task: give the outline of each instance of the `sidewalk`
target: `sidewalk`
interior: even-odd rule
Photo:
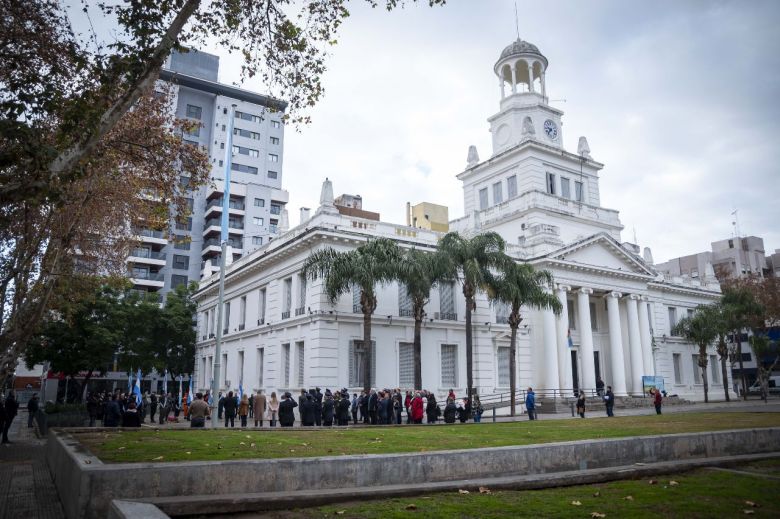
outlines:
[[[64,513],[45,459],[45,441],[35,437],[34,428],[27,428],[27,411],[20,409],[9,430],[9,440],[13,443],[0,445],[0,519],[64,519]]]

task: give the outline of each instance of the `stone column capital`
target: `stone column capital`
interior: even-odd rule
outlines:
[[[608,293],[603,297],[608,298],[620,299],[623,295],[622,293],[614,291]]]
[[[577,291],[581,294],[585,295],[589,295],[593,294],[593,289],[586,287],[582,287]]]
[[[559,291],[567,292],[571,291],[571,286],[563,284],[558,284],[555,288]]]
[[[641,296],[637,294],[629,294],[628,297],[628,299],[636,301],[639,301],[641,298]]]

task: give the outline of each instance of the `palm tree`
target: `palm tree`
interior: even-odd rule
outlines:
[[[756,317],[763,314],[763,306],[757,301],[753,292],[743,286],[728,287],[724,292],[721,302],[727,309],[727,314],[736,346],[736,353],[740,368],[740,374],[743,399],[747,400],[747,383],[743,364],[742,353],[742,341],[740,336],[743,329],[747,328],[756,321]]]
[[[713,309],[706,305],[700,305],[695,311],[692,316],[681,319],[674,327],[674,333],[698,345],[699,349],[698,360],[698,365],[701,369],[705,403],[708,403],[708,388],[707,367],[708,363],[707,348],[718,336],[718,331],[711,314]]]
[[[360,289],[360,308],[363,315],[363,345],[366,353],[363,358],[363,389],[368,392],[372,388],[371,371],[371,359],[374,354],[372,350],[371,333],[372,315],[377,306],[376,286],[389,282],[393,279],[395,266],[400,259],[400,251],[394,241],[387,239],[379,239],[370,241],[354,250],[343,252],[339,252],[329,247],[314,252],[307,258],[302,269],[302,274],[312,280],[323,277],[325,292],[331,303],[335,303],[340,296],[351,291],[354,285]]]
[[[473,361],[472,312],[475,308],[475,297],[478,289],[484,289],[493,277],[491,269],[499,269],[510,260],[504,253],[505,242],[496,232],[490,232],[477,235],[471,238],[466,238],[455,232],[451,232],[442,237],[438,247],[446,259],[447,269],[451,277],[460,279],[466,303],[465,314],[466,326],[467,393],[469,402],[473,401]]]
[[[708,313],[717,334],[717,340],[716,351],[718,354],[721,366],[721,377],[723,381],[724,393],[726,401],[730,401],[728,382],[727,362],[729,357],[729,348],[727,342],[727,337],[731,329],[730,324],[732,319],[730,314],[731,309],[728,305],[724,305],[722,301],[708,307]]]
[[[750,344],[756,359],[757,371],[757,382],[759,383],[762,400],[767,402],[768,394],[768,387],[769,379],[776,366],[780,360],[780,354],[776,344],[773,345],[768,336],[763,334],[755,334],[750,339]],[[775,358],[770,362],[765,359],[770,358],[773,353]]]
[[[553,278],[551,272],[544,270],[535,270],[530,264],[522,263],[508,262],[501,271],[501,277],[492,279],[489,283],[488,290],[488,295],[491,300],[509,305],[511,309],[508,320],[511,331],[509,364],[510,376],[510,415],[515,417],[516,397],[516,343],[517,331],[522,320],[521,307],[525,306],[536,309],[552,309],[556,315],[561,313],[563,308],[558,298],[546,289],[553,287]]]
[[[401,260],[397,265],[397,269],[395,275],[399,283],[405,290],[412,303],[412,314],[415,323],[414,332],[414,385],[416,389],[422,389],[421,348],[421,329],[425,314],[424,309],[430,298],[430,292],[437,283],[448,277],[447,266],[444,256],[440,253],[427,253],[417,249],[413,248],[405,251]]]

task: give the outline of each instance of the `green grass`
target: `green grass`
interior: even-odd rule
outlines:
[[[78,433],[75,437],[104,462],[177,461],[301,457],[359,454],[378,454],[534,444],[563,441],[762,427],[780,426],[780,413],[680,413],[659,416],[651,415],[580,420],[576,419],[438,426],[394,426],[358,428],[259,430],[255,429],[211,430],[172,429]]]
[[[530,491],[498,491],[485,494],[474,492],[463,494],[451,492],[410,498],[348,503],[316,508],[264,514],[263,517],[334,518],[512,518],[523,517],[590,518],[592,513],[596,512],[608,518],[713,518],[746,517],[745,509],[752,513],[748,517],[780,518],[780,480],[720,471],[702,469],[694,472],[652,478],[657,484],[649,484],[650,479],[620,481],[611,483]],[[762,469],[751,465],[739,469],[751,471]],[[755,503],[756,507],[749,505],[747,501]]]

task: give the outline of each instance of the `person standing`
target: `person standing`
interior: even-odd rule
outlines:
[[[413,424],[421,424],[424,414],[424,409],[422,397],[420,393],[416,392],[410,403],[411,419]]]
[[[371,389],[368,404],[368,412],[370,420],[370,425],[377,425],[378,417],[378,404],[379,398],[375,390]]]
[[[446,405],[444,409],[444,420],[446,424],[451,424],[456,422],[457,407],[453,399],[447,397]]]
[[[653,401],[657,415],[661,415],[663,411],[661,411],[663,399],[662,393],[656,388],[651,388],[651,394],[653,397]]]
[[[427,419],[427,423],[436,423],[437,419],[441,412],[437,404],[435,396],[432,392],[427,392],[427,402],[426,409]]]
[[[400,392],[395,392],[392,399],[393,417],[390,422],[400,425],[402,422],[402,411],[401,396]],[[407,407],[407,414],[409,409]]]
[[[2,431],[2,443],[9,443],[8,434],[11,424],[18,411],[18,403],[16,400],[14,392],[9,392],[4,404],[5,410],[5,422]]]
[[[33,421],[36,413],[37,413],[39,406],[39,402],[37,393],[35,393],[28,402],[27,406],[28,412],[28,428],[33,428]]]
[[[219,392],[218,401],[218,420],[222,420],[223,416],[224,408],[225,397],[223,396],[221,391]]]
[[[247,420],[249,412],[249,401],[248,397],[245,393],[241,398],[239,405],[238,413],[240,418],[240,424],[242,428],[247,428]]]
[[[150,421],[152,424],[155,423],[155,415],[157,411],[158,405],[158,398],[156,393],[152,393],[150,397],[150,404],[149,408],[150,412]]]
[[[527,412],[530,420],[536,420],[537,418],[536,411],[535,394],[531,387],[529,387],[526,394],[525,403]]]
[[[604,385],[605,387],[604,381],[600,378],[602,377],[598,377],[596,383],[597,394],[599,397],[603,397],[604,393]]]
[[[585,418],[585,409],[586,397],[582,389],[579,389],[577,403],[576,402],[577,413],[581,418]]]
[[[347,390],[343,389],[341,393],[341,398],[339,402],[337,413],[338,421],[338,425],[343,426],[349,425],[350,410],[351,402],[350,404],[349,394]]]
[[[315,426],[315,404],[313,395],[309,394],[303,394],[299,401],[299,412],[301,424],[303,426]]]
[[[122,415],[122,427],[141,427],[141,418],[140,414],[137,409],[137,406],[134,400],[129,402],[128,407]]]
[[[357,393],[353,393],[353,396],[351,404],[351,413],[354,425],[358,425],[358,411],[359,401]]]
[[[359,408],[361,417],[364,424],[370,424],[370,418],[368,408],[369,410],[369,395],[363,390],[359,399]]]
[[[611,386],[607,386],[607,390],[603,398],[605,403],[607,417],[613,417],[614,397]]]
[[[322,426],[322,406],[323,394],[318,387],[310,391],[310,394],[312,394],[314,400],[315,424],[317,426]]]
[[[96,396],[94,393],[90,393],[88,397],[86,406],[89,419],[89,426],[93,427],[95,426],[99,408],[100,406]]]
[[[481,423],[481,417],[484,411],[478,396],[475,396],[475,403],[473,409],[474,423]]]
[[[222,410],[224,417],[224,424],[227,429],[229,422],[231,427],[235,427],[235,419],[237,408],[237,404],[236,399],[232,391],[229,391],[227,396],[223,398]]]
[[[117,400],[117,394],[113,393],[110,398],[110,400],[106,402],[104,413],[103,425],[106,427],[118,427],[122,415],[119,403]]]
[[[279,413],[280,403],[275,392],[272,392],[270,399],[268,402],[268,415],[271,427],[275,427],[278,419],[279,419]]]
[[[326,389],[322,407],[323,408],[322,413],[323,422],[324,426],[329,427],[333,426],[333,422],[335,411],[335,405],[333,397],[331,391],[328,389]]]
[[[249,414],[248,416],[251,420],[254,416],[254,402],[255,398],[254,394],[250,394],[248,398],[249,410]]]
[[[294,400],[290,392],[285,392],[283,401],[279,405],[278,412],[280,425],[283,427],[292,427],[295,420],[294,408],[299,406]]]
[[[208,404],[203,399],[202,393],[198,392],[195,396],[195,401],[194,399],[188,408],[191,428],[201,428],[205,427],[205,422],[207,418],[210,418],[210,409]]]
[[[257,394],[254,398],[253,405],[253,409],[254,423],[255,427],[263,427],[263,418],[266,412],[266,397],[263,393],[263,390],[259,390]]]

